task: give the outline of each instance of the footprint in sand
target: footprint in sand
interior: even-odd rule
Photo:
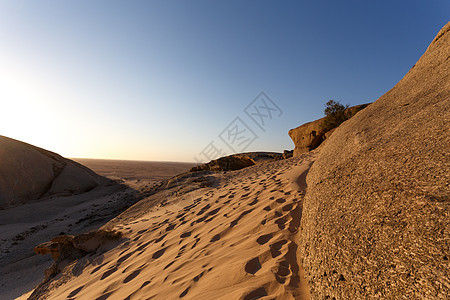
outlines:
[[[192,231],[191,233],[191,231],[187,232],[186,232],[180,235],[180,238],[185,238],[191,236]]]
[[[143,229],[145,230],[141,230],[136,233],[138,234],[142,234],[148,231],[148,229]]]
[[[115,266],[113,267],[112,267],[105,272],[100,279],[101,280],[103,280],[110,276],[110,275],[114,273],[119,269]]]
[[[78,288],[72,291],[67,297],[67,298],[71,298],[76,296],[84,287],[84,286],[85,285],[81,286]]]
[[[276,217],[280,217],[283,216],[283,213],[279,211],[275,211],[274,213]]]
[[[175,228],[176,224],[169,224],[167,228],[166,227],[166,232],[173,230]]]
[[[258,240],[256,240],[258,244],[262,245],[268,242],[273,236],[273,234],[271,233],[263,235],[261,235],[261,236],[256,239]]]
[[[276,220],[275,219],[275,224],[277,224],[280,230],[281,230],[285,229],[286,225],[285,225],[287,221],[286,217],[282,217],[280,218]]]
[[[175,260],[171,262],[164,267],[164,271],[165,270],[171,266],[173,263],[174,265]]]
[[[137,269],[139,270],[136,270],[125,278],[123,282],[123,283],[127,283],[134,279],[135,278],[140,274],[141,270],[142,269]]]
[[[109,293],[104,294],[94,300],[104,300],[108,299],[111,294],[113,294],[113,292],[109,292]]]
[[[193,278],[194,283],[195,282],[199,281],[202,276],[203,276],[204,272],[205,271],[202,272],[198,275]]]
[[[206,205],[202,208],[200,210],[197,214],[197,215],[201,215],[208,210],[211,206],[212,205],[208,204]]]
[[[181,293],[179,297],[181,298],[187,295],[188,291],[189,291],[190,287],[187,288]]]
[[[279,250],[281,250],[284,244],[285,245],[287,242],[287,240],[283,240],[276,242],[272,244],[269,246],[272,257],[274,258],[283,253]]]
[[[255,199],[250,203],[247,205],[252,206],[258,203],[258,199]]]
[[[103,264],[97,267],[90,273],[91,275],[95,273],[102,268],[105,264]]]
[[[258,299],[264,297],[268,295],[266,290],[264,287],[260,287],[252,291],[245,295],[242,299],[245,300],[249,300]]]
[[[192,249],[194,249],[197,245],[200,240],[200,238],[196,238],[195,242],[191,248]]]
[[[186,247],[186,245],[183,245],[180,249],[176,257],[174,258],[176,259],[180,257],[184,252]]]
[[[284,203],[287,201],[283,198],[279,198],[275,201],[278,203]]]
[[[256,257],[250,260],[246,263],[244,268],[246,272],[254,275],[255,273],[261,269],[261,264],[258,257]]]
[[[179,219],[180,219],[184,217],[186,213],[184,212],[183,212],[179,214],[174,218]]]
[[[293,204],[288,204],[282,207],[283,212],[284,211],[291,211],[293,208]]]
[[[254,209],[250,209],[246,211],[245,211],[236,219],[230,223],[230,227],[233,227],[237,225],[240,219],[246,215],[252,212],[253,210]]]
[[[284,284],[285,283],[287,278],[291,273],[290,265],[289,262],[285,261],[280,262],[280,263],[276,272],[274,272],[275,274],[275,278],[280,284]]]
[[[161,241],[165,238],[167,234],[165,234],[159,237],[159,238],[155,240],[155,243],[159,243]]]
[[[121,257],[117,260],[117,264],[118,262],[119,264],[123,262],[129,258],[133,253],[132,251],[131,253],[129,253]]]
[[[219,240],[220,240],[220,234],[217,234],[211,238],[210,242],[215,242]]]
[[[137,251],[141,251],[145,249],[150,243],[151,245],[151,241],[146,243],[145,243],[140,246],[135,250]]]
[[[162,248],[164,249],[161,249],[155,252],[152,256],[153,259],[157,259],[161,257],[164,253],[167,248]]]

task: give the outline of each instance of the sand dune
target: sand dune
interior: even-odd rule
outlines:
[[[97,253],[70,263],[58,276],[38,288],[30,299],[227,299],[252,299],[256,297],[284,299],[309,299],[308,291],[299,262],[297,246],[305,184],[305,175],[315,157],[314,152],[301,157],[254,166],[238,171],[214,174],[217,184],[216,188],[203,188],[178,196],[171,196],[166,205],[161,205],[136,218],[125,213],[120,222],[111,222],[102,228],[122,232],[124,238],[116,247],[104,253]]]
[[[95,171],[99,170],[103,176],[107,176],[111,179],[116,179],[123,184],[117,184],[104,178],[99,181],[104,182],[87,192],[71,195],[43,197],[35,201],[29,201],[0,211],[0,299],[12,299],[32,289],[42,281],[44,270],[51,265],[51,256],[38,256],[32,251],[35,246],[62,234],[76,235],[100,227],[135,203],[148,193],[153,185],[158,184],[160,180],[167,179],[179,172],[187,171],[193,164],[186,163],[122,161],[106,160],[88,160]],[[10,154],[0,167],[0,174],[7,176],[0,184],[16,179],[23,184],[31,184],[39,175],[33,176],[25,176],[24,181],[14,176],[22,174],[21,171],[30,170],[38,174],[40,170],[31,170],[35,168],[48,168],[52,169],[52,165],[62,166],[71,164],[79,167],[80,172],[85,172],[86,177],[81,183],[88,181],[91,177],[96,178],[101,178],[89,169],[54,153],[14,140],[0,137],[0,154]],[[58,180],[71,183],[70,177],[61,174]],[[14,166],[21,162],[25,163],[25,168],[20,169],[16,173]],[[4,190],[11,191],[5,183]],[[9,148],[4,145],[10,143]],[[24,155],[22,160],[19,154]],[[38,182],[34,181],[36,188]]]

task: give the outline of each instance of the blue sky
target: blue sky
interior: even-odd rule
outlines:
[[[0,0],[0,99],[1,103],[0,134],[24,141],[70,157],[112,158],[117,159],[182,161],[207,160],[201,153],[211,142],[227,154],[234,152],[217,136],[237,117],[258,136],[245,150],[280,151],[294,147],[287,133],[290,129],[323,116],[324,105],[330,98],[352,105],[374,101],[397,83],[417,61],[437,33],[449,21],[450,1],[156,1],[6,1]],[[267,122],[263,132],[243,111],[261,92],[265,92],[282,111]]]

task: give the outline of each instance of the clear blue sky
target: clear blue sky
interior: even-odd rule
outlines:
[[[236,1],[6,1],[0,0],[0,133],[59,153],[65,156],[148,160],[194,161],[194,156],[203,161],[200,152],[211,142],[228,154],[232,152],[218,136],[238,116],[258,137],[245,150],[280,151],[294,147],[287,133],[289,129],[323,116],[324,102],[333,99],[352,105],[374,101],[397,83],[417,61],[439,30],[449,21],[450,1]],[[283,112],[268,120],[263,132],[245,113],[244,109],[261,91],[265,92]]]

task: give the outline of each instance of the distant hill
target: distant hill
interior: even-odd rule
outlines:
[[[0,209],[2,209],[40,199],[43,197],[57,195],[70,195],[82,193],[94,188],[100,184],[109,181],[80,164],[65,158],[55,153],[4,136],[0,136],[0,156],[1,160],[0,169]]]

